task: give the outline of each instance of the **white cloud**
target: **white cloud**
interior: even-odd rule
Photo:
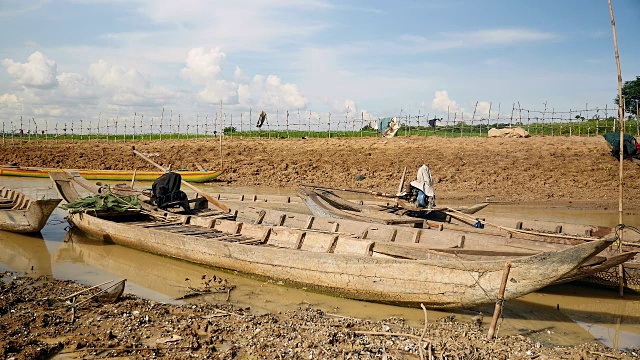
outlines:
[[[18,101],[17,96],[14,94],[10,94],[6,93],[2,95],[0,95],[0,104],[4,104],[17,103]]]
[[[225,80],[217,80],[206,85],[205,89],[198,94],[198,99],[203,102],[208,103],[217,103],[221,101],[225,104],[237,104],[238,100],[238,84],[234,82]]]
[[[105,60],[99,60],[98,62],[90,65],[89,70],[89,75],[99,84],[105,87],[117,89],[119,88],[138,89],[142,89],[149,86],[148,80],[139,72],[133,69],[108,64]]]
[[[453,113],[459,110],[463,110],[459,108],[457,102],[449,98],[447,90],[435,91],[435,96],[432,102],[431,106],[434,110]]]
[[[470,32],[462,32],[444,33],[451,38],[468,44],[472,44],[477,46],[488,45],[507,45],[517,43],[556,39],[556,34],[525,29],[513,28],[496,28]]]
[[[238,66],[236,66],[236,68],[234,71],[234,77],[236,81],[243,82],[248,82],[248,79],[244,74],[243,70]]]
[[[273,74],[266,77],[257,74],[250,83],[240,84],[238,88],[239,104],[245,107],[254,107],[268,111],[288,109],[301,109],[306,107],[309,102],[299,89],[297,85],[289,83],[282,83],[281,79]]]
[[[377,53],[381,51],[388,53],[401,52],[407,54],[429,53],[455,49],[467,49],[488,48],[526,43],[556,40],[559,36],[553,33],[518,28],[495,28],[482,30],[459,32],[441,32],[431,36],[409,34],[401,35],[392,41],[372,41],[352,44],[351,52],[370,53]]]
[[[27,87],[46,88],[52,88],[58,85],[57,76],[57,66],[56,62],[49,59],[38,50],[29,56],[27,63],[20,63],[10,59],[6,59],[2,61],[2,65],[6,67],[7,73],[16,79],[16,83]]]
[[[103,60],[99,60],[98,62],[90,65],[89,70],[89,75],[94,82],[102,87],[96,90],[104,97],[111,97],[107,100],[108,105],[123,106],[141,106],[150,107],[163,105],[168,99],[174,97],[175,93],[162,87],[152,85],[146,77],[141,73],[134,69],[116,65],[112,65]]]
[[[57,78],[60,85],[59,88],[67,98],[80,99],[96,98],[97,94],[95,90],[95,83],[90,79],[81,74],[75,73],[63,73],[57,77]]]
[[[0,11],[0,17],[5,17],[14,16],[36,10],[41,7],[45,4],[51,0],[21,0],[19,1],[7,1],[3,2],[2,7]]]
[[[216,78],[219,73],[226,58],[226,54],[218,48],[210,49],[207,51],[201,47],[199,48],[194,48],[189,51],[186,61],[186,66],[180,71],[180,75],[184,78],[196,84],[204,84]]]

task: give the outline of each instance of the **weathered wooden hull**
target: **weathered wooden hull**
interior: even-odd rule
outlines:
[[[79,172],[85,179],[92,180],[130,181],[133,176],[133,171],[121,170],[88,170],[72,170]],[[27,177],[48,178],[50,172],[62,172],[62,169],[26,167],[0,167],[0,175],[5,176]],[[222,171],[177,171],[185,181],[199,183],[210,181],[221,175]],[[154,181],[164,173],[160,171],[136,171],[136,180],[141,181]]]
[[[500,283],[505,261],[463,261],[457,260],[425,261],[324,252],[304,251],[305,246],[299,243],[297,247],[289,248],[270,245],[270,239],[263,240],[266,244],[261,246],[199,238],[195,236],[166,232],[156,228],[144,228],[99,218],[85,213],[69,215],[69,220],[81,230],[92,236],[111,241],[117,244],[162,255],[282,281],[311,289],[360,300],[397,303],[423,303],[430,308],[450,308],[469,307],[494,302]],[[607,247],[611,243],[601,240],[557,252],[551,252],[513,260],[505,297],[509,299],[521,296],[546,286],[577,267],[585,260]],[[286,233],[288,229],[272,228],[271,234]],[[299,234],[299,242],[305,237]]]
[[[0,199],[5,199],[8,203],[0,205],[0,230],[21,233],[30,233],[39,232],[45,225],[49,217],[61,200],[59,199],[35,200],[17,191],[5,188],[0,186]]]

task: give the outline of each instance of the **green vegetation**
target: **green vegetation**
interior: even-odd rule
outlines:
[[[640,76],[636,76],[636,80],[626,81],[622,88],[622,92],[623,98],[625,102],[625,108],[627,112],[633,114],[637,120],[638,114],[638,110],[640,106]],[[617,105],[619,101],[619,97],[617,94],[614,100]]]

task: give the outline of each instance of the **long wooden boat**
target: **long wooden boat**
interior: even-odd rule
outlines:
[[[378,246],[389,248],[389,242],[381,245],[374,241],[347,236],[276,226],[265,226],[221,219],[211,216],[164,215],[176,220],[172,222],[159,221],[160,215],[144,213],[84,213],[69,213],[69,221],[76,227],[89,235],[121,245],[157,254],[276,280],[318,291],[360,300],[406,304],[422,303],[431,308],[451,308],[470,307],[495,302],[505,263],[504,259],[481,261],[463,260],[458,258],[412,259],[391,256],[375,251]],[[565,249],[512,259],[505,299],[512,299],[537,290],[561,278],[610,245],[611,241],[600,240]]]
[[[62,199],[51,199],[37,200],[30,197],[21,192],[0,186],[0,230],[21,233],[30,233],[39,232],[45,225],[48,219],[61,200]]]
[[[69,221],[85,233],[101,239],[108,239],[117,244],[175,258],[260,276],[341,296],[362,300],[397,303],[423,303],[431,308],[471,307],[495,301],[505,261],[425,260],[416,260],[373,256],[376,242],[279,227],[265,227],[225,220],[214,221],[215,227],[211,228],[199,218],[185,218],[184,223],[164,223],[142,215],[113,217],[85,213],[69,214]],[[611,241],[600,240],[561,250],[511,260],[511,269],[505,299],[512,299],[537,290],[555,281],[610,245]]]
[[[435,216],[424,216],[418,215],[413,211],[404,211],[400,208],[391,206],[371,206],[355,204],[340,197],[329,191],[308,189],[298,189],[298,194],[311,213],[317,216],[385,224],[403,224],[415,226],[421,226],[422,220],[440,221],[444,227],[458,229],[462,226],[466,228],[475,228],[478,222],[485,223],[485,217],[477,217],[456,209],[449,209],[435,212]],[[507,217],[491,217],[490,221],[492,229],[507,228],[505,232],[533,232],[553,234],[562,234],[579,237],[615,237],[615,228],[587,225],[535,220],[533,219],[519,220]],[[627,232],[625,237],[627,241],[640,243],[640,234]],[[477,207],[472,205],[472,209]]]
[[[0,176],[6,176],[27,177],[48,178],[50,172],[62,172],[63,169],[44,168],[36,167],[23,167],[7,165],[0,165]],[[133,178],[134,170],[91,170],[81,169],[72,171],[78,171],[84,178],[91,180],[100,180],[129,181]],[[201,183],[210,181],[218,177],[223,171],[219,170],[215,171],[183,171],[177,170],[184,180],[196,183]],[[154,181],[164,173],[160,171],[136,171],[136,180],[143,181]]]

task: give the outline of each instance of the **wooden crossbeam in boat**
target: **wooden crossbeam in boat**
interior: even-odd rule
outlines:
[[[132,224],[144,227],[145,228],[150,228],[165,227],[178,226],[182,226],[183,224],[181,220],[180,222],[162,223],[145,223],[148,225],[143,225],[145,224],[144,222],[136,223],[132,223]]]

